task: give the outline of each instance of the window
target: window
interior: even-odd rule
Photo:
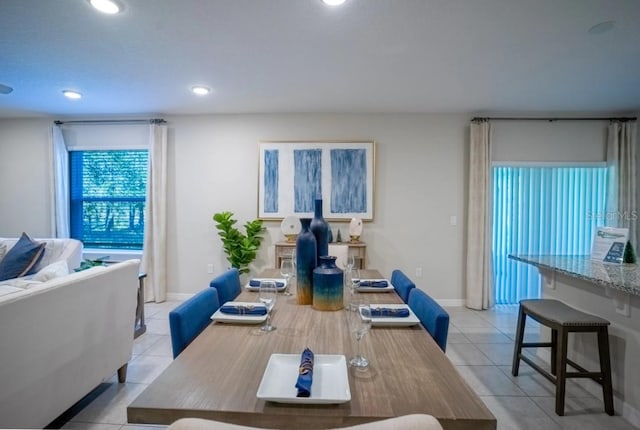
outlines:
[[[70,229],[71,237],[81,240],[86,248],[109,249],[126,249],[141,250],[143,246],[145,201],[147,176],[148,150],[93,150],[89,151],[69,151],[70,163]]]
[[[540,275],[535,267],[517,262],[508,258],[508,254],[573,255],[590,255],[595,227],[604,223],[604,217],[607,183],[607,169],[603,166],[558,167],[500,166],[493,168],[493,260],[495,304],[517,304],[520,299],[540,297]]]

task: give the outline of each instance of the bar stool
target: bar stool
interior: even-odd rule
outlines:
[[[549,299],[527,299],[520,302],[512,370],[513,376],[518,376],[520,358],[521,359],[556,385],[556,413],[560,416],[564,415],[564,405],[566,378],[591,378],[602,386],[604,403],[606,413],[610,415],[614,413],[608,330],[609,321],[599,317],[579,311],[557,300]],[[597,332],[600,368],[600,372],[590,372],[573,361],[567,358],[568,334],[572,332]],[[527,315],[541,324],[551,329],[551,342],[523,342],[526,319]],[[551,373],[543,369],[527,357],[522,354],[522,348],[551,347]],[[567,364],[578,370],[578,372],[566,372]]]

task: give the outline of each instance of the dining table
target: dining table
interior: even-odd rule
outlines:
[[[257,393],[272,354],[301,354],[307,347],[317,355],[345,356],[347,360],[355,355],[357,347],[348,327],[346,310],[318,311],[310,305],[299,305],[293,288],[293,296],[279,294],[272,312],[272,323],[277,329],[268,333],[261,331],[258,324],[238,324],[213,321],[185,349],[127,408],[127,422],[138,424],[170,424],[179,418],[193,417],[264,428],[295,429],[326,429],[365,423],[410,414],[428,414],[434,416],[445,429],[463,429],[484,430],[496,429],[496,418],[458,372],[456,368],[421,324],[410,326],[373,326],[360,342],[361,352],[369,359],[369,367],[364,370],[349,366],[346,371],[350,396],[348,401],[332,404],[276,402],[259,398]],[[346,308],[353,298],[373,304],[403,304],[393,289],[353,294],[345,286],[344,293]],[[235,301],[258,302],[258,293],[244,287]],[[361,270],[361,279],[384,279],[376,269]],[[269,268],[260,274],[260,278],[281,278],[279,270]]]

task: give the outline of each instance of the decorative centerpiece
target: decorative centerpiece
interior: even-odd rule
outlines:
[[[320,256],[320,265],[313,270],[313,309],[324,311],[333,311],[343,309],[343,297],[344,281],[343,271],[335,265],[336,260],[336,256]]]
[[[352,218],[350,222],[349,227],[350,243],[358,243],[362,233],[363,223],[360,218]]]
[[[300,233],[301,229],[301,224],[299,218],[293,216],[289,216],[284,218],[281,224],[281,229],[285,237],[287,242],[294,243],[298,234]]]
[[[323,204],[322,199],[315,199],[315,206],[314,217],[311,221],[310,228],[316,238],[317,256],[316,255],[317,261],[316,265],[320,265],[319,257],[328,255],[329,231],[329,226],[323,217]]]
[[[297,237],[296,244],[297,294],[297,303],[301,305],[308,305],[312,304],[313,296],[313,271],[316,266],[316,239],[310,228],[311,218],[304,218],[300,220],[301,224],[301,230]]]

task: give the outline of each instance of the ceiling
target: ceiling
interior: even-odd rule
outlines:
[[[14,92],[0,96],[0,117],[156,115],[230,113],[333,112],[459,112],[478,114],[489,112],[588,112],[631,113],[640,111],[640,0],[349,0],[341,7],[327,7],[319,0],[119,0],[125,11],[113,16],[98,13],[84,0],[2,0],[0,19],[0,84],[11,86]],[[604,21],[615,21],[614,28],[604,33],[589,33],[591,27]],[[199,83],[213,89],[208,96],[194,96],[189,88]],[[84,98],[73,101],[61,96],[64,88],[80,91]]]

